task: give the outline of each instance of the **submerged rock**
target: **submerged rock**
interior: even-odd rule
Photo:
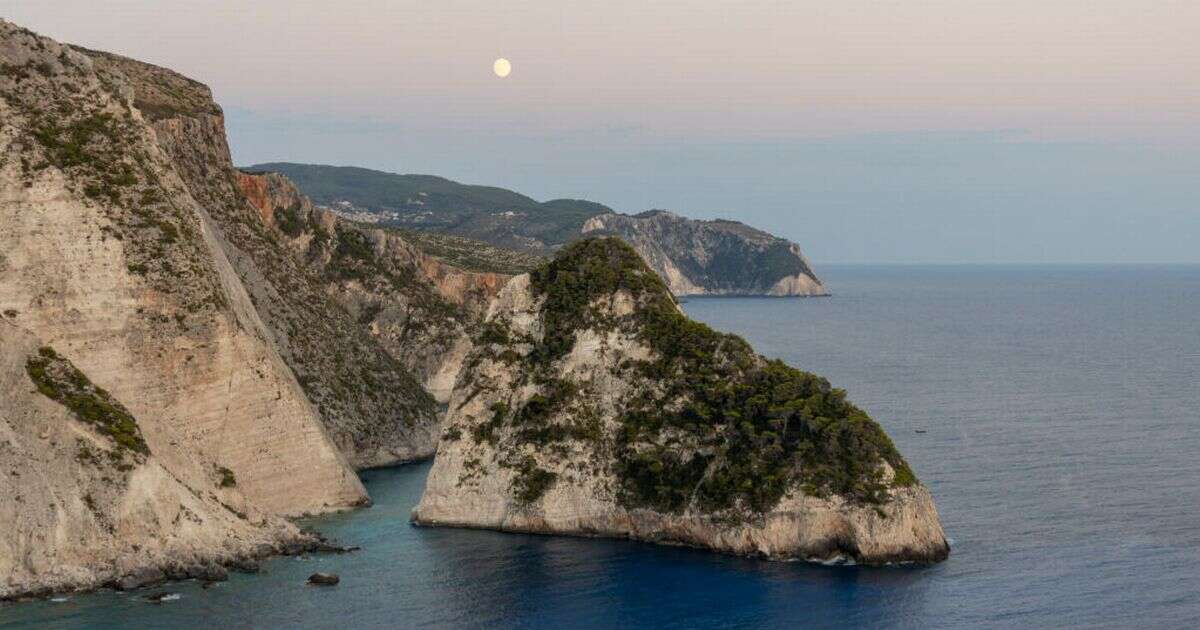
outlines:
[[[950,552],[932,499],[882,429],[823,379],[755,354],[745,341],[685,318],[664,284],[629,246],[614,238],[584,240],[565,248],[554,261],[510,282],[493,303],[477,349],[468,359],[449,406],[437,455],[413,519],[416,524],[490,528],[512,531],[634,538],[654,542],[691,545],[740,554],[824,561],[840,558],[860,563],[937,562]]]
[[[335,585],[339,583],[340,579],[338,575],[329,573],[317,572],[309,576],[307,583],[312,585],[327,586]]]

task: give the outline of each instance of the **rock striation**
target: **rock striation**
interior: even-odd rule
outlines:
[[[942,561],[949,551],[933,501],[881,428],[825,380],[755,354],[744,341],[685,318],[662,281],[629,246],[614,238],[595,238],[568,245],[552,262],[510,281],[490,307],[478,347],[469,356],[451,400],[434,464],[413,519],[416,524],[490,528],[510,531],[620,537],[770,557],[874,563]]]
[[[368,498],[353,468],[428,456],[433,450],[438,414],[434,401],[408,372],[326,289],[326,282],[292,255],[288,242],[275,238],[241,190],[225,144],[222,115],[205,86],[165,69],[108,54],[67,46],[0,20],[0,382],[0,532],[0,598],[116,582],[132,584],[157,576],[218,575],[218,565],[253,566],[255,557],[318,544],[281,518],[366,505]]]
[[[185,468],[198,452],[234,471],[245,494],[271,511],[299,513],[357,504],[365,499],[362,487],[329,441],[315,412],[272,342],[203,208],[133,101],[129,80],[85,54],[5,23],[0,25],[1,105],[0,150],[0,311],[10,314],[9,320],[58,350],[123,402],[141,421],[147,442],[168,468]]]
[[[824,296],[827,292],[796,244],[735,221],[720,220],[706,221],[689,219],[661,209],[635,215],[605,214],[590,218],[583,224],[582,233],[591,236],[615,235],[630,243],[665,281],[672,292],[677,296],[707,295]]]
[[[261,216],[239,185],[239,174],[230,160],[221,110],[213,101],[207,87],[168,70],[108,53],[85,51],[95,66],[125,79],[132,103],[149,125],[159,149],[170,160],[210,230],[213,239],[229,261],[273,347],[295,375],[305,395],[315,407],[324,429],[354,468],[389,465],[431,456],[439,414],[434,401],[411,374],[356,322],[354,316],[325,291],[325,280],[292,256],[286,241],[264,225]]]
[[[6,320],[0,321],[0,390],[6,393],[0,409],[0,522],[6,535],[0,538],[0,599],[111,584],[133,588],[172,576],[206,577],[225,575],[221,565],[235,564],[292,546],[309,546],[318,541],[284,520],[263,512],[240,492],[236,483],[222,483],[221,466],[197,453],[188,470],[181,471],[173,453],[165,448],[162,459],[150,444],[159,444],[141,428],[153,429],[80,370],[33,335]]]

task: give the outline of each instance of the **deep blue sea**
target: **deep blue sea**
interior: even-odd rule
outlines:
[[[761,352],[826,376],[882,423],[934,496],[953,549],[950,560],[930,568],[858,568],[770,562],[636,543],[410,527],[407,516],[421,493],[428,464],[364,473],[374,507],[316,520],[315,525],[341,542],[363,547],[353,555],[271,560],[259,576],[239,575],[211,590],[190,582],[167,586],[179,599],[151,605],[139,594],[102,593],[0,607],[0,627],[43,623],[57,628],[110,627],[485,627],[489,628],[674,627],[1200,627],[1200,266],[832,266],[820,269],[835,295],[824,299],[689,299],[683,307],[693,317],[746,337]],[[306,587],[303,580],[315,570],[338,572],[343,582],[334,588]]]

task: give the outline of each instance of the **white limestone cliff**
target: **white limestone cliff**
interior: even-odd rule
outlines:
[[[128,408],[137,419],[153,458],[131,474],[126,495],[111,497],[138,511],[137,500],[151,505],[138,519],[160,518],[179,503],[173,517],[187,518],[183,508],[203,517],[191,527],[173,529],[162,545],[152,540],[166,529],[126,527],[110,532],[105,553],[91,557],[72,551],[80,535],[77,505],[47,512],[0,511],[0,531],[21,543],[0,566],[0,583],[18,591],[34,575],[46,575],[48,586],[94,585],[98,562],[129,568],[174,552],[227,557],[238,544],[252,545],[278,536],[251,529],[207,500],[215,466],[229,469],[238,481],[236,493],[248,514],[295,515],[348,508],[368,501],[363,487],[326,432],[315,409],[277,351],[243,285],[218,242],[206,211],[162,149],[122,74],[97,65],[89,55],[0,20],[0,217],[0,309],[14,338],[32,338],[55,349]],[[27,401],[28,383],[10,368],[4,398],[0,400],[0,430],[19,433],[21,448],[0,449],[0,468],[7,469],[67,456],[27,437],[19,418],[50,416],[51,435],[71,435],[51,401]],[[33,500],[39,491],[85,495],[71,466],[38,466],[16,491]],[[5,343],[7,366],[21,361]],[[271,521],[278,531],[293,531],[279,521]]]
[[[502,327],[509,344],[476,349],[453,394],[439,447],[422,498],[411,516],[416,524],[484,528],[534,533],[616,537],[701,547],[730,553],[825,561],[841,559],[864,563],[935,562],[945,558],[949,551],[931,495],[917,482],[895,483],[898,474],[887,461],[879,462],[880,494],[872,501],[808,490],[797,480],[764,512],[740,508],[713,510],[695,498],[721,459],[712,459],[707,472],[680,509],[662,509],[629,501],[629,479],[623,479],[618,454],[631,427],[622,420],[634,401],[671,384],[649,381],[628,366],[653,362],[659,355],[638,327],[646,301],[624,290],[593,298],[587,320],[607,323],[575,328],[569,351],[539,373],[536,360],[547,351],[546,299],[555,299],[532,289],[530,276],[522,275],[507,283],[488,313],[488,323]],[[709,457],[713,452],[684,433],[664,429],[665,434],[631,445],[636,451],[659,445],[673,455]],[[649,414],[665,413],[687,406],[690,394]],[[570,392],[556,403],[556,392]]]

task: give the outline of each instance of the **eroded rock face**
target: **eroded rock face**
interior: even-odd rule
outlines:
[[[492,528],[512,531],[624,537],[771,557],[872,563],[940,561],[949,551],[932,499],[879,426],[823,379],[759,357],[740,338],[715,332],[684,317],[661,281],[629,247],[614,239],[593,239],[568,246],[553,263],[508,282],[489,311],[479,346],[468,358],[451,401],[434,465],[412,519],[419,524]]]
[[[29,333],[10,323],[11,319],[0,320],[0,390],[5,393],[0,406],[0,531],[0,599],[62,590],[94,587],[114,581],[134,586],[154,576],[192,566],[218,573],[220,566],[308,540],[288,522],[264,512],[241,493],[236,485],[221,486],[217,463],[198,452],[183,466],[175,462],[170,470],[141,439],[140,426],[153,427],[135,419],[120,432],[107,431],[94,410],[109,404],[126,413],[124,406],[91,384],[88,374],[60,370],[74,366]],[[53,395],[61,391],[73,396],[67,403]],[[165,444],[158,443],[169,459],[177,458]]]
[[[265,226],[256,206],[246,197],[230,160],[221,111],[205,86],[165,69],[106,53],[85,51],[95,66],[125,79],[132,104],[150,124],[153,139],[187,189],[216,246],[227,259],[241,290],[247,297],[257,326],[298,380],[304,395],[311,401],[326,432],[354,468],[396,464],[430,456],[439,415],[434,402],[411,374],[356,322],[353,315],[326,292],[324,280],[295,258],[285,240]]]
[[[822,296],[827,292],[796,244],[734,221],[707,221],[688,219],[666,211],[656,210],[634,215],[604,214],[590,218],[583,224],[582,233],[590,236],[615,235],[630,243],[665,281],[672,292],[678,296],[700,295]]]
[[[265,223],[289,243],[293,252],[324,284],[325,290],[404,367],[413,373],[438,403],[446,403],[463,360],[471,346],[471,337],[487,305],[511,275],[501,273],[464,270],[423,252],[398,233],[353,223],[326,210],[316,209],[284,176],[274,173],[238,173],[238,183]]]
[[[218,112],[205,87],[161,68],[68,47],[0,20],[0,310],[8,328],[0,348],[5,353],[4,396],[0,398],[0,492],[8,493],[0,507],[0,586],[8,594],[45,588],[87,587],[141,567],[180,561],[202,563],[231,561],[250,549],[260,556],[297,532],[275,517],[349,508],[367,502],[365,491],[280,351],[293,355],[255,305],[258,277],[216,217],[254,211],[234,190]],[[82,453],[104,454],[94,430],[63,412],[63,404],[37,392],[23,368],[30,346],[50,346],[135,418],[150,457],[126,470],[85,467]]]
[[[331,444],[310,403],[275,349],[238,276],[218,242],[215,226],[134,102],[127,78],[83,53],[5,23],[0,26],[0,58],[7,68],[24,68],[0,75],[0,125],[0,247],[7,259],[0,277],[0,310],[18,313],[11,321],[50,344],[128,406],[142,422],[146,439],[162,464],[186,482],[207,483],[190,475],[197,453],[232,470],[241,479],[241,491],[268,511],[287,513],[311,512],[357,504],[366,498],[360,483]]]

